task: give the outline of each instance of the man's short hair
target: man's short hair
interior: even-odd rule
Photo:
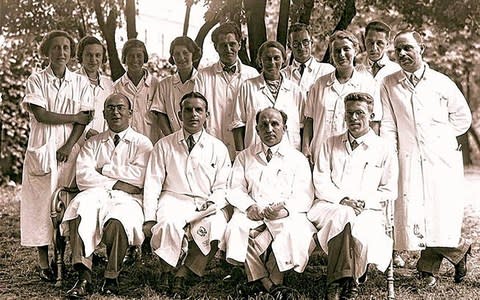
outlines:
[[[129,39],[124,45],[122,49],[122,63],[125,64],[126,62],[126,55],[127,57],[129,51],[133,48],[142,48],[144,55],[144,63],[148,63],[148,53],[145,44],[141,41],[137,39]]]
[[[173,57],[173,54],[175,46],[185,46],[190,53],[192,53],[192,61],[195,63],[199,61],[201,59],[202,55],[202,51],[201,49],[190,37],[186,36],[179,36],[181,37],[177,37],[171,42],[170,47],[169,54],[170,52],[170,57],[168,61],[172,64],[175,64]]]
[[[52,30],[44,36],[41,42],[39,49],[41,55],[47,57],[48,57],[48,53],[53,39],[57,37],[64,37],[68,39],[70,43],[70,58],[76,57],[75,56],[75,42],[71,36],[70,34],[65,31],[61,30]]]
[[[218,41],[219,35],[226,35],[230,33],[234,34],[238,43],[240,43],[241,42],[242,34],[240,30],[236,24],[231,22],[227,22],[227,23],[222,24],[213,31],[211,37],[212,41],[214,44],[214,46],[216,46]]]
[[[283,45],[280,43],[276,41],[271,40],[263,43],[258,49],[256,61],[257,65],[261,66],[261,57],[265,51],[269,48],[276,48],[281,51],[283,60],[282,68],[286,66],[287,64],[287,56],[286,51]]]
[[[387,24],[381,21],[373,21],[369,23],[368,23],[365,30],[365,36],[367,35],[369,31],[385,32],[387,40],[391,39],[390,38],[390,35],[391,29]]]
[[[344,39],[349,40],[352,44],[357,54],[359,50],[359,42],[358,40],[353,33],[350,32],[345,30],[340,30],[335,32],[331,35],[329,39],[329,43],[328,48],[329,46],[330,59],[333,63],[333,45],[334,41],[338,40],[342,40]]]
[[[417,31],[413,30],[402,30],[395,35],[394,40],[399,36],[405,34],[412,34],[413,38],[416,40],[419,45],[423,45],[423,39],[422,37]]]
[[[206,111],[208,112],[208,101],[204,95],[198,92],[193,91],[184,95],[183,95],[180,101],[180,110],[184,109],[183,108],[183,104],[185,100],[193,98],[197,98],[203,100],[205,104]]]
[[[288,30],[288,39],[290,39],[290,35],[295,32],[306,31],[307,31],[310,36],[311,34],[311,28],[309,25],[302,23],[295,23],[291,25]]]
[[[102,43],[96,37],[92,36],[84,36],[79,42],[77,48],[77,59],[80,64],[82,64],[82,58],[84,50],[87,45],[100,45],[102,48],[103,52],[102,63],[106,63],[107,61],[107,56],[106,49]]]
[[[115,92],[111,94],[105,99],[104,106],[104,108],[106,104],[109,99],[115,96],[119,96],[127,101],[129,111],[130,110],[132,109],[132,102],[130,98],[126,95],[122,93]]]
[[[281,110],[274,107],[268,107],[266,108],[258,110],[255,117],[256,123],[258,126],[260,116],[263,112],[270,109],[279,112],[282,117],[282,121],[283,125],[286,125],[288,118],[287,114]]]
[[[348,102],[358,101],[361,102],[365,102],[367,105],[369,112],[371,113],[373,112],[374,104],[374,100],[372,96],[368,93],[358,92],[352,92],[354,93],[347,94],[344,99],[345,104]]]

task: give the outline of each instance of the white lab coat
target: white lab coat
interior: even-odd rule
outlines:
[[[311,87],[305,106],[305,117],[313,118],[313,136],[310,145],[311,152],[314,159],[318,156],[322,145],[328,137],[340,134],[346,131],[347,129],[344,119],[345,109],[344,100],[345,96],[353,92],[362,92],[369,93],[374,99],[374,121],[380,121],[382,114],[382,106],[379,97],[379,91],[378,86],[370,73],[354,71],[352,76],[345,84],[340,84],[336,78],[335,71],[319,78],[315,84]]]
[[[291,146],[284,138],[268,164],[261,143],[253,145],[239,153],[235,161],[229,180],[228,202],[234,207],[234,213],[225,233],[226,259],[232,263],[244,263],[246,258],[250,230],[265,223],[273,238],[271,245],[280,271],[285,271],[293,268],[296,272],[302,272],[308,263],[309,255],[314,246],[312,236],[316,229],[306,217],[306,212],[311,208],[313,197],[313,188],[310,167],[305,157]],[[287,217],[275,220],[266,220],[254,221],[247,218],[246,211],[251,205],[256,204],[261,208],[277,202],[285,202],[285,206],[289,213]]]
[[[380,271],[385,271],[389,264],[391,257],[393,242],[384,230],[386,221],[385,208],[387,201],[393,201],[397,198],[398,161],[393,147],[385,140],[369,130],[361,144],[352,152],[347,132],[327,139],[323,146],[315,165],[313,173],[316,200],[307,215],[319,230],[317,237],[322,248],[328,255],[328,242],[344,230],[347,223],[351,223],[351,232],[355,242],[354,248],[355,278],[360,277],[366,270],[368,263],[375,264]],[[365,201],[365,209],[360,215],[356,216],[352,208],[338,204],[345,197]]]
[[[148,138],[129,127],[116,147],[113,142],[113,133],[107,130],[87,140],[81,150],[77,162],[76,178],[78,187],[81,192],[72,201],[67,208],[62,222],[72,220],[80,216],[81,220],[78,228],[78,232],[84,244],[86,257],[92,254],[101,241],[104,226],[109,219],[116,219],[121,222],[125,230],[130,245],[141,245],[144,238],[142,228],[144,219],[142,208],[142,195],[133,195],[117,190],[111,190],[117,181],[122,181],[141,188],[143,187],[146,166],[153,146]],[[62,231],[66,229],[62,223]],[[97,172],[101,167],[102,173]]]
[[[58,163],[56,159],[56,151],[65,144],[73,129],[73,124],[50,125],[38,122],[29,108],[30,103],[44,108],[48,111],[63,114],[75,114],[79,112],[93,109],[93,102],[87,79],[66,69],[63,81],[60,86],[60,80],[53,73],[51,67],[47,68],[31,75],[26,82],[25,96],[22,102],[23,107],[29,112],[30,122],[30,133],[24,163],[22,181],[20,221],[21,225],[21,245],[26,246],[40,246],[49,245],[52,240],[53,228],[50,216],[51,196],[58,186],[69,186],[73,183],[75,171],[75,161],[80,147],[76,143],[69,155],[67,162]]]
[[[258,72],[253,68],[243,64],[237,60],[237,72],[232,75],[228,75],[223,71],[221,62],[219,62],[200,70],[195,83],[194,90],[204,95],[209,102],[209,106],[210,116],[207,120],[206,125],[207,132],[219,139],[227,146],[231,160],[235,158],[236,153],[235,148],[231,125],[234,106],[234,102],[237,96],[241,84],[246,80],[253,77],[258,76]]]
[[[305,95],[298,85],[286,78],[282,74],[282,81],[276,100],[268,88],[265,81],[263,74],[245,81],[242,85],[237,99],[235,103],[232,128],[245,127],[245,137],[244,142],[245,148],[261,142],[255,130],[256,122],[256,113],[260,110],[269,107],[274,107],[286,113],[288,117],[287,124],[286,137],[297,150],[300,150],[301,142],[300,129],[303,128],[303,120],[305,100]]]
[[[383,79],[383,78],[400,70],[401,70],[401,68],[397,63],[392,61],[389,59],[387,54],[384,54],[380,60],[379,59],[379,64],[383,66],[377,73],[374,77],[375,81],[380,85],[382,83]],[[373,75],[372,66],[368,59],[368,58],[367,54],[363,60],[362,64],[369,73]]]
[[[457,247],[459,242],[464,210],[463,164],[461,151],[457,151],[457,136],[467,131],[471,123],[471,113],[464,97],[453,81],[444,75],[431,69],[425,64],[424,75],[415,88],[401,70],[385,78],[381,90],[381,96],[384,107],[384,116],[381,127],[381,135],[391,141],[398,149],[400,171],[399,196],[395,206],[395,245],[397,249],[415,250],[438,246],[443,247]]]
[[[203,131],[193,150],[189,154],[184,134],[182,129],[160,140],[155,144],[147,170],[144,193],[144,212],[146,221],[156,221],[157,223],[152,229],[151,245],[155,253],[174,268],[177,264],[182,250],[182,240],[186,233],[185,228],[188,219],[208,201],[215,203],[217,210],[216,214],[193,223],[191,233],[195,242],[204,254],[210,253],[210,242],[217,240],[222,241],[226,224],[226,220],[221,210],[226,204],[225,195],[226,183],[231,167],[230,159],[227,148],[221,141]]]
[[[157,91],[158,79],[152,75],[146,70],[144,70],[145,74],[143,78],[136,87],[129,78],[127,73],[126,73],[114,83],[115,92],[121,93],[129,97],[133,107],[132,106],[133,114],[131,120],[130,125],[134,130],[150,138],[151,142],[156,142],[162,135],[160,130],[155,131],[151,129],[156,117],[151,110],[152,102],[158,102],[158,96]]]
[[[168,118],[173,132],[177,131],[182,128],[182,122],[179,118],[178,113],[180,110],[180,100],[184,95],[193,91],[196,77],[198,73],[194,67],[191,77],[183,83],[182,82],[178,73],[163,78],[157,85],[157,93],[158,97],[154,98],[154,102],[152,103],[151,110],[165,114]]]
[[[285,77],[299,85],[305,93],[308,93],[311,87],[316,81],[320,77],[332,72],[336,69],[331,64],[319,62],[312,56],[305,64],[305,68],[302,76],[299,71],[300,63],[294,60],[291,65],[289,65],[280,71],[285,75]]]

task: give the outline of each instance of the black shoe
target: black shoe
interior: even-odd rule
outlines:
[[[186,297],[186,290],[185,281],[185,277],[174,277],[174,281],[172,287],[172,298],[175,299],[182,299]]]
[[[45,269],[41,269],[38,271],[38,275],[42,281],[49,282],[54,282],[56,278],[55,279],[55,275],[51,268],[47,268]]]
[[[345,283],[344,289],[342,293],[341,300],[355,300],[357,297],[359,293],[359,289],[358,285],[354,279],[353,278],[349,278]]]
[[[78,299],[83,298],[88,296],[91,290],[91,284],[86,280],[77,280],[74,286],[68,291],[67,290],[66,296],[69,298],[73,298]]]
[[[105,295],[118,295],[119,291],[118,279],[112,279],[106,278],[103,284],[101,289],[101,293]]]
[[[421,274],[420,274],[423,279],[423,281],[426,287],[428,288],[435,287],[437,283],[437,280],[433,274],[428,272],[423,272],[422,270]]]
[[[460,261],[460,262],[455,265],[455,272],[454,279],[455,283],[459,283],[462,282],[467,274],[467,256],[471,254],[471,246],[470,246],[464,256]]]
[[[127,251],[127,252],[123,260],[123,265],[126,266],[132,266],[140,256],[140,252],[138,248],[135,246],[131,246]]]
[[[342,291],[342,286],[340,282],[336,281],[328,285],[327,284],[327,288],[325,296],[325,300],[340,300],[340,296]]]
[[[301,297],[300,293],[295,289],[287,287],[283,285],[278,285],[274,284],[268,292],[274,299],[300,299]]]

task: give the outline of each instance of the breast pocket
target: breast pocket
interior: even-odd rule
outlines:
[[[442,95],[436,95],[436,97],[434,97],[431,109],[432,114],[431,117],[433,122],[436,123],[446,124],[448,121],[448,99]]]

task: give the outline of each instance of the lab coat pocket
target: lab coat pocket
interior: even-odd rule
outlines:
[[[383,172],[383,170],[382,166],[374,164],[375,163],[366,163],[364,169],[364,171],[362,177],[362,182],[361,187],[363,191],[367,194],[375,193],[377,190],[380,183]]]
[[[439,95],[438,94],[435,100],[435,103],[433,103],[432,112],[432,121],[435,123],[440,123],[444,124],[448,122],[448,100],[446,97]]]
[[[25,161],[28,161],[28,171],[30,175],[35,176],[43,176],[51,172],[51,167],[52,159],[48,143],[47,143],[39,147],[32,147],[27,149],[25,157]]]

